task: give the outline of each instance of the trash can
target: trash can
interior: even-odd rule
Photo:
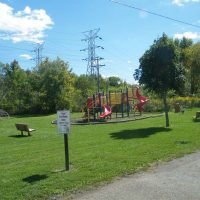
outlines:
[[[175,103],[174,105],[175,113],[179,113],[181,109],[180,104],[179,103]]]

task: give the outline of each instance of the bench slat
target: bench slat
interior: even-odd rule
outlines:
[[[35,131],[35,129],[33,129],[29,128],[29,132]]]

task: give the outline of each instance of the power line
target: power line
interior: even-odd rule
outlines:
[[[3,45],[1,45],[0,48],[7,48],[19,50],[31,52],[31,50],[27,49],[14,47]]]
[[[69,43],[65,44],[64,45],[65,41],[64,40],[61,42],[59,42],[45,41],[46,46],[48,43],[50,47],[51,46],[53,49],[57,48],[61,49],[59,48],[62,47],[68,50],[73,51],[78,51],[78,48],[74,49],[71,48],[71,46],[74,45],[75,46],[76,45],[77,46],[81,46],[74,43],[70,43],[73,45],[71,45],[67,44]]]
[[[61,55],[69,57],[73,57],[78,58],[81,56],[77,54],[65,54],[63,51],[62,53],[59,51],[48,49],[49,50],[45,51],[45,54],[53,55],[54,56]]]
[[[200,26],[199,25],[191,24],[191,23],[180,20],[173,18],[163,15],[153,12],[143,9],[142,9],[138,7],[133,6],[125,3],[119,2],[121,1],[111,0],[107,0],[113,3],[118,4],[122,6],[131,8],[137,10],[148,13],[152,15],[160,17],[173,21],[187,25],[192,26],[198,28],[200,28]]]

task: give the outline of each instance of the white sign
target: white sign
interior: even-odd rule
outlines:
[[[57,124],[59,133],[64,134],[69,134],[70,132],[70,111],[68,110],[64,110],[62,111],[57,111]]]

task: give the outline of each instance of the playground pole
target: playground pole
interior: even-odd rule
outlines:
[[[95,99],[95,95],[93,95],[93,105],[92,109],[93,109],[94,120],[96,120],[96,115],[95,110],[96,104]]]
[[[111,108],[112,105],[111,98],[111,94],[109,90],[109,96],[108,99],[109,97],[108,101]]]
[[[100,111],[100,115],[102,112],[102,105],[101,96],[102,96],[100,92],[98,93],[99,101]]]
[[[127,115],[129,118],[129,106],[130,108],[129,103],[128,90],[127,86],[126,88],[126,94],[127,108]]]
[[[116,90],[115,92],[115,101],[116,99]],[[116,110],[116,119],[117,117],[117,108]]]
[[[100,80],[99,67],[99,59],[97,59],[97,75],[98,81],[97,79],[98,84],[97,82],[98,88],[98,93],[100,93]]]
[[[124,107],[123,102],[123,91],[121,89],[121,106],[122,118],[124,117],[124,112],[123,111]]]

